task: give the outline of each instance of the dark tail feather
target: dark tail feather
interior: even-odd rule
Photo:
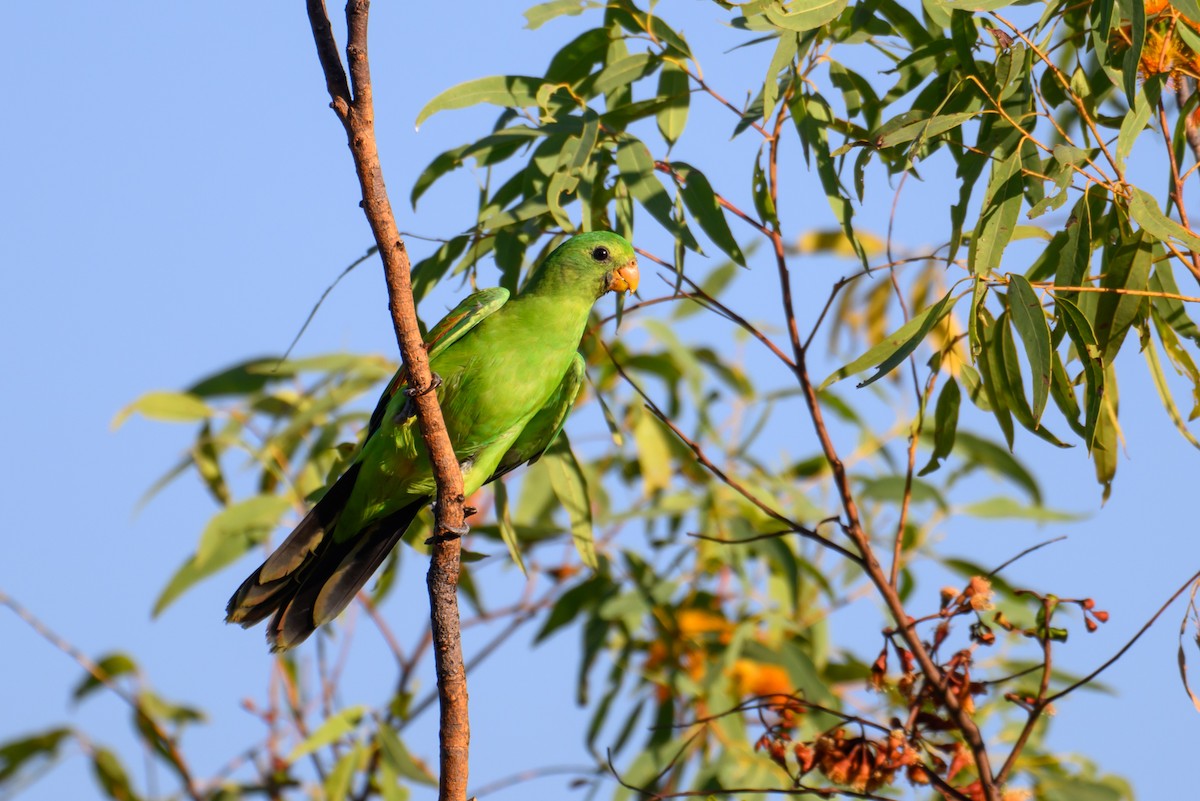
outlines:
[[[273,651],[286,650],[302,642],[320,626],[334,619],[350,602],[382,563],[426,503],[425,498],[413,502],[387,517],[370,524],[347,542],[335,542],[331,536],[325,546],[274,597],[272,608],[277,610],[268,626],[267,637]]]
[[[226,621],[249,627],[274,614],[267,637],[275,650],[280,650],[299,643],[318,626],[332,619],[344,608],[383,560],[419,512],[424,500],[418,500],[384,519],[373,523],[345,542],[336,542],[333,530],[357,479],[359,465],[355,464],[337,481],[289,535],[254,573],[243,582],[228,603]]]
[[[248,627],[261,621],[277,610],[294,594],[296,579],[303,575],[303,568],[324,543],[350,494],[359,471],[359,465],[355,464],[340,477],[297,526],[257,570],[244,581],[228,602],[226,621]]]

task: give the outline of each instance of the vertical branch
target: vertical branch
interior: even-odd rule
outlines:
[[[440,733],[440,795],[442,801],[466,799],[469,735],[465,673],[462,656],[459,615],[456,592],[460,568],[460,542],[449,534],[463,527],[463,479],[436,396],[427,356],[418,326],[407,251],[399,233],[385,187],[376,142],[367,42],[369,0],[349,0],[346,7],[349,83],[338,52],[324,0],[307,0],[307,11],[334,112],[344,126],[361,188],[363,207],[383,260],[393,323],[411,388],[417,391],[413,399],[421,433],[437,482],[436,531],[428,577],[435,660],[441,706]]]
[[[945,706],[974,758],[984,801],[999,801],[1000,793],[993,776],[987,748],[978,725],[955,693],[947,689],[940,669],[909,619],[896,587],[892,584],[875,554],[859,513],[847,472],[830,435],[817,394],[807,367],[807,348],[801,341],[793,303],[789,271],[778,212],[778,150],[783,121],[789,107],[792,90],[790,86],[782,98],[769,145],[767,177],[769,194],[776,212],[775,220],[767,234],[773,247],[788,335],[794,358],[793,372],[799,384],[823,453],[833,475],[833,481],[846,516],[843,528],[861,557],[860,565],[879,594],[929,685],[937,689],[939,700]]]

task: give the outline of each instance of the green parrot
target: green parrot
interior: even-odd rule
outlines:
[[[518,466],[536,460],[558,435],[584,379],[584,362],[577,350],[593,304],[608,291],[635,291],[640,277],[632,244],[609,231],[576,235],[553,251],[514,299],[503,287],[472,293],[429,332],[425,340],[438,399],[463,472],[466,496]],[[274,652],[294,647],[345,608],[437,492],[431,466],[416,420],[403,366],[378,401],[356,459],[264,563],[241,584],[228,603],[226,621],[248,627],[272,616],[266,635]]]

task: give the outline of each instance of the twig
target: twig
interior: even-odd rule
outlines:
[[[480,797],[520,784],[537,779],[558,775],[585,776],[596,773],[596,766],[586,765],[578,766],[560,765],[525,770],[493,781],[476,789],[471,793],[471,797]]]
[[[1101,673],[1121,658],[1136,642],[1140,637],[1144,635],[1173,602],[1186,591],[1189,586],[1200,578],[1200,570],[1189,578],[1159,609],[1119,651],[1112,657],[1086,676],[1046,699],[1045,703],[1049,704],[1058,699],[1089,683]]]
[[[1042,600],[1046,630],[1042,631],[1040,637],[1043,651],[1042,672],[1037,698],[1029,709],[1027,718],[1005,761],[995,779],[996,784],[1002,786],[1006,783],[1010,775],[1032,734],[1038,720],[1049,705],[1049,701],[1046,697],[1052,672],[1052,640],[1048,630],[1051,615],[1055,601],[1048,597]]]
[[[344,126],[361,186],[363,207],[383,260],[393,323],[411,386],[421,391],[433,385],[415,309],[407,251],[399,233],[385,187],[374,130],[374,115],[367,43],[369,0],[349,0],[346,7],[349,83],[339,55],[324,0],[307,0],[307,11],[334,112]],[[466,799],[469,739],[468,700],[460,637],[457,589],[460,567],[460,542],[447,534],[463,525],[463,478],[434,392],[420,391],[413,399],[421,433],[431,462],[437,486],[437,526],[427,580],[430,598],[435,660],[441,706],[439,799],[447,801]]]
[[[276,370],[286,361],[316,315],[321,306],[335,287],[355,268],[369,259],[378,252],[378,246],[371,246],[364,254],[347,265],[337,277],[327,286],[310,311],[305,320],[284,353],[276,363],[275,368]]]
[[[1067,539],[1066,534],[1058,537],[1039,543],[1024,550],[1007,560],[987,574],[986,578],[990,579],[996,575],[1001,571],[1025,556],[1054,543]]]
[[[838,553],[852,562],[862,564],[859,556],[816,532],[790,519],[759,498],[753,493],[726,473],[709,459],[699,444],[684,434],[678,427],[625,371],[607,345],[602,340],[598,340],[619,374],[643,399],[647,409],[665,425],[692,451],[698,462],[721,481],[744,497],[767,515],[804,537],[812,540]]]
[[[174,738],[169,736],[154,718],[145,711],[140,700],[114,681],[111,676],[85,654],[46,625],[22,605],[0,589],[0,605],[7,607],[31,628],[38,635],[71,658],[91,676],[132,708],[135,714],[153,733],[182,780],[185,792],[194,801],[202,801],[203,796]]]

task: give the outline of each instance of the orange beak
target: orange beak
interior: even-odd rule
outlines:
[[[640,276],[636,260],[631,261],[626,265],[614,271],[610,278],[608,289],[612,291],[623,292],[632,292],[637,290]]]

